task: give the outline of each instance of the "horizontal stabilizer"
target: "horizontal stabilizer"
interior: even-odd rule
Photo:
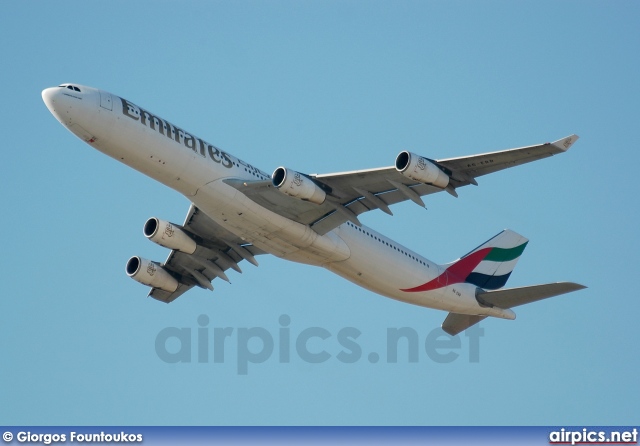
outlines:
[[[449,313],[442,325],[442,329],[447,333],[454,336],[479,322],[488,316],[471,315],[455,313]]]
[[[477,296],[482,302],[502,308],[511,308],[574,291],[586,288],[585,286],[570,282],[554,283],[491,291],[478,292]]]
[[[507,309],[541,300],[574,291],[586,288],[585,286],[576,283],[568,282],[553,283],[492,291],[479,291],[477,295],[478,300],[486,304],[492,305],[503,309]],[[461,314],[457,313],[449,313],[442,325],[442,329],[447,333],[454,336],[486,318],[486,316]]]

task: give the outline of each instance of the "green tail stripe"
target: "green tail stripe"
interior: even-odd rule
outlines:
[[[504,262],[513,260],[517,258],[521,255],[525,248],[528,242],[526,242],[521,245],[516,247],[507,249],[493,247],[489,253],[483,260],[489,261],[500,262]]]

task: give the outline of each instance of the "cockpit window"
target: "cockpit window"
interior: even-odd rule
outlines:
[[[60,88],[66,88],[72,90],[72,91],[81,92],[81,91],[78,87],[67,84],[63,84],[58,86]]]

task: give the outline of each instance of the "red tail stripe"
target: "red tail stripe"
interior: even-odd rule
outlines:
[[[422,285],[408,289],[403,289],[400,291],[409,292],[417,292],[434,290],[451,284],[464,282],[466,278],[479,264],[489,253],[493,249],[489,247],[476,251],[461,259],[447,268],[443,274],[432,280]]]

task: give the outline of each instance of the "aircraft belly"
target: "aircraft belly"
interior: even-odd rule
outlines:
[[[359,261],[358,257],[352,254],[352,258],[341,262],[336,262],[326,265],[327,269],[359,286],[378,294],[392,299],[427,307],[435,308],[439,308],[439,303],[434,295],[426,299],[422,296],[418,296],[401,292],[400,289],[403,273],[397,274],[399,271],[390,263],[384,262],[385,270],[373,265],[361,257]]]
[[[199,208],[215,221],[244,240],[274,255],[288,260],[316,265],[348,259],[350,253],[349,249],[342,239],[332,233],[321,236],[307,226],[293,221],[266,209],[256,203],[234,188],[226,184],[221,180],[217,180],[200,187],[195,196],[190,198]]]
[[[392,299],[419,306],[458,313],[475,315],[480,314],[486,314],[489,310],[479,306],[475,298],[475,286],[468,284],[462,284],[452,285],[432,291],[414,293],[402,291],[408,275],[402,272],[399,265],[400,257],[392,258],[386,256],[385,268],[376,267],[352,251],[352,257],[345,261],[332,263],[324,266],[329,270],[361,287],[378,294]]]
[[[430,280],[431,276],[430,267],[419,263],[401,252],[391,249],[385,244],[375,241],[348,225],[343,225],[334,231],[349,245],[351,253],[349,259],[324,265],[327,269],[360,286],[383,296],[402,301],[424,306],[436,307],[431,302],[432,295],[428,300],[400,290],[410,284]],[[366,227],[366,231],[373,231]]]
[[[488,310],[480,306],[475,299],[475,286],[464,283],[450,284],[443,283],[443,287],[431,291],[419,292],[408,292],[402,290],[415,286],[415,284],[428,282],[441,274],[443,269],[430,262],[420,263],[400,250],[394,249],[382,242],[365,235],[360,231],[348,225],[343,225],[335,231],[349,245],[351,252],[350,259],[325,265],[327,269],[364,288],[388,298],[420,306],[467,314],[483,314]],[[370,232],[378,238],[379,234],[366,227],[365,232]]]

